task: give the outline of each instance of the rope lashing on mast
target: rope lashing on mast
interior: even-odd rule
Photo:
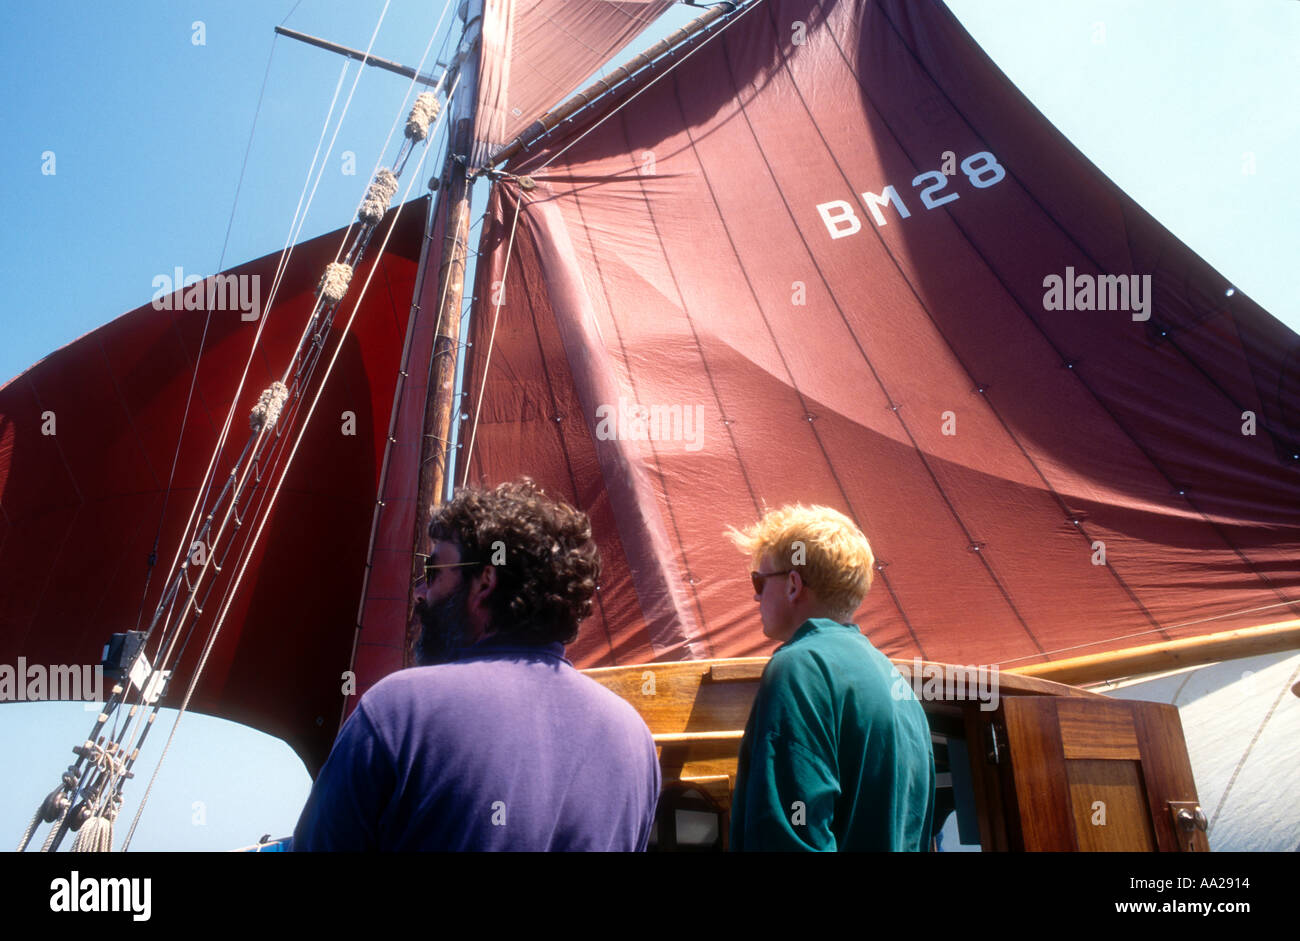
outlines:
[[[264,428],[268,430],[274,426],[278,418],[289,393],[288,387],[284,383],[277,381],[261,393],[259,401],[250,413],[250,429],[256,432]]]
[[[358,219],[364,224],[378,225],[387,211],[398,188],[398,179],[388,168],[381,168],[368,188],[358,212]]]
[[[317,293],[326,304],[338,304],[345,295],[352,276],[353,270],[352,266],[344,263],[333,262],[328,264],[317,288]]]
[[[434,92],[424,92],[417,97],[405,127],[405,136],[414,142],[424,141],[428,133],[429,126],[439,115],[441,106]]]

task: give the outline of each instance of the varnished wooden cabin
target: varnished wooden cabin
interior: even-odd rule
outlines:
[[[974,689],[951,689],[922,703],[930,723],[937,773],[936,828],[955,811],[962,844],[978,844],[984,851],[1205,851],[1209,849],[1178,710],[1172,705],[1115,699],[1051,681],[1005,673],[1000,674],[996,709]],[[652,850],[725,850],[740,741],[767,657],[634,665],[583,671],[636,706],[655,737],[664,777]]]

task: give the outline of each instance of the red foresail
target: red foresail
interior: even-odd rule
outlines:
[[[475,118],[476,162],[515,138],[541,113],[561,100],[676,1],[672,0],[485,0],[483,20],[482,64]]]
[[[223,274],[237,287],[240,304],[224,293],[198,359],[213,279],[166,297],[124,315],[45,358],[0,389],[0,662],[55,665],[96,664],[111,633],[148,626],[223,422],[248,357],[280,258],[278,252]],[[427,203],[423,199],[405,206],[351,328],[203,674],[191,707],[248,724],[286,739],[313,771],[324,760],[335,733],[354,636],[361,579]],[[296,247],[251,363],[227,444],[215,465],[218,489],[235,464],[248,432],[248,413],[261,391],[284,373],[313,307],[318,278],[344,242],[342,229]],[[178,706],[195,668],[205,631],[237,567],[226,564],[171,685],[166,703]],[[303,418],[374,261],[359,266],[297,418]],[[273,486],[300,426],[281,423],[277,463],[264,467],[258,495]],[[197,357],[197,384],[179,449],[177,440]],[[158,534],[157,564],[145,590],[149,556]],[[244,505],[245,527],[257,524],[249,504]],[[162,514],[174,454],[176,475]],[[387,222],[377,231],[372,256],[387,230]]]
[[[786,502],[830,504],[855,518],[871,540],[880,565],[858,622],[886,654],[967,663],[1027,663],[1290,619],[1300,614],[1300,338],[1240,293],[1110,182],[1030,105],[937,0],[765,0],[734,18],[621,110],[591,115],[509,167],[538,185],[498,184],[485,231],[468,402],[482,394],[468,479],[486,482],[525,473],[592,513],[607,564],[599,608],[570,654],[582,665],[766,653],[742,559],[723,534]]]

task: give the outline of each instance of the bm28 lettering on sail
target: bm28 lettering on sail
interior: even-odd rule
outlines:
[[[1043,280],[1045,310],[1131,310],[1133,321],[1146,321],[1150,318],[1151,296],[1151,275],[1076,275],[1072,267],[1068,267],[1064,276],[1049,273]],[[861,222],[852,204],[844,200],[832,200],[815,206],[831,238],[838,239],[854,235],[861,230]],[[968,157],[959,164],[971,186],[977,189],[987,189],[1002,181],[1006,175],[1005,169],[991,152],[981,151]],[[945,167],[943,172],[936,170],[927,171],[913,178],[912,188],[922,187],[919,196],[925,209],[931,210],[960,199],[961,194],[955,190],[938,196],[948,185],[950,169]],[[889,224],[882,208],[892,205],[902,219],[910,218],[911,212],[893,185],[886,185],[880,193],[864,192],[859,195],[879,228]]]
[[[853,235],[861,231],[861,223],[852,204],[845,200],[832,200],[817,205],[816,208],[832,239],[839,239]],[[959,166],[974,189],[987,189],[1001,182],[1006,177],[1006,171],[991,152],[981,151],[962,160]],[[949,185],[949,175],[939,170],[929,170],[912,179],[912,188],[920,188],[920,200],[926,210],[932,210],[962,198],[955,186],[952,191],[938,196]],[[877,226],[882,227],[889,224],[881,207],[893,205],[902,219],[910,218],[911,212],[893,185],[886,185],[880,194],[865,192],[860,194],[863,203],[870,211]]]

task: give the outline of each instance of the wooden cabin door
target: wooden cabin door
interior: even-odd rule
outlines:
[[[1007,837],[1011,849],[1075,851],[1168,851],[1209,849],[1177,708],[1170,705],[1132,701],[1063,698],[1048,696],[1005,696],[993,722],[994,751],[1004,785]]]

